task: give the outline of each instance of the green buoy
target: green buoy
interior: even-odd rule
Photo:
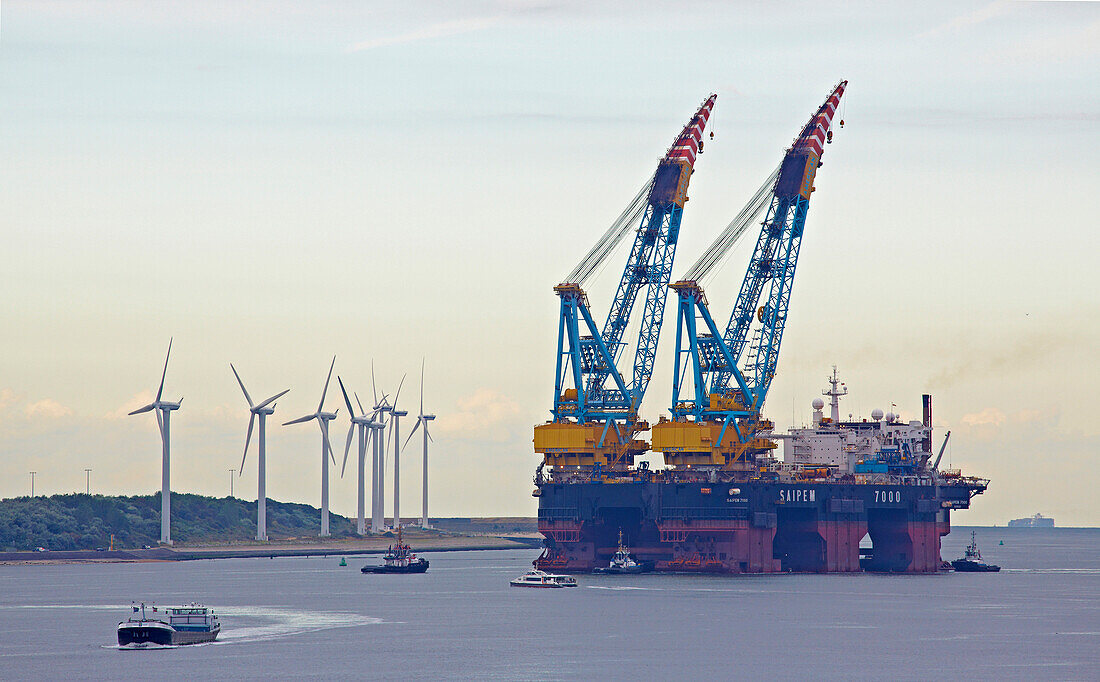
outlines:
[[[339,565],[342,566],[347,566],[346,558],[344,558],[342,557]]]
[[[1003,546],[1004,544],[1003,540],[1002,540],[998,543]]]

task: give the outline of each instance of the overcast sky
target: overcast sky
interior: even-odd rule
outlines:
[[[313,425],[277,425],[315,410],[330,359],[352,390],[370,395],[370,367],[388,392],[408,373],[400,401],[415,415],[421,357],[427,364],[425,408],[436,413],[432,515],[533,515],[531,429],[551,408],[558,302],[552,290],[652,173],[657,159],[708,93],[718,93],[707,149],[696,164],[674,276],[683,272],[749,197],[838,79],[849,79],[839,130],[818,174],[784,344],[767,411],[780,428],[805,422],[834,362],[851,391],[841,412],[867,416],[876,406],[919,419],[921,392],[935,394],[936,443],[951,428],[950,465],[992,479],[991,487],[954,522],[992,524],[1041,510],[1063,525],[1100,525],[1096,387],[1100,382],[1100,240],[1095,212],[1100,134],[1100,5],[1093,3],[820,3],[790,4],[703,2],[188,2],[6,0],[0,16],[0,302],[0,497],[27,494],[32,469],[38,494],[83,490],[88,466],[94,492],[137,494],[159,490],[160,447],[153,415],[123,416],[154,394],[169,338],[176,338],[165,394],[187,399],[173,418],[173,490],[223,496],[240,460],[249,413],[228,366],[233,361],[254,398],[289,388],[268,430],[268,496],[319,505],[319,434]],[[675,306],[671,307],[643,414],[653,421],[668,408]],[[725,320],[751,251],[751,234],[707,287],[712,310]],[[410,444],[403,461],[403,515],[419,513],[419,449]],[[590,288],[593,307],[602,318],[625,257],[622,252]],[[352,462],[333,486],[334,511],[355,513]],[[342,407],[332,443],[342,457],[347,411],[331,388],[327,408]],[[255,450],[234,491],[255,498]]]

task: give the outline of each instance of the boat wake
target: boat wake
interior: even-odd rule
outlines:
[[[306,611],[273,607],[221,607],[218,614],[226,617],[227,626],[214,644],[226,644],[262,641],[331,629],[379,624],[383,622],[382,618],[371,617],[349,612],[328,612]]]

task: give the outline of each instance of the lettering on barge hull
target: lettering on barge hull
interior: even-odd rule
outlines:
[[[811,503],[816,502],[816,492],[813,488],[807,489],[795,488],[797,489],[780,489],[779,500],[782,503]]]

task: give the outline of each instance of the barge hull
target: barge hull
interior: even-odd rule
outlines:
[[[585,572],[606,564],[617,549],[620,529],[636,560],[654,562],[657,571],[728,573],[816,572],[838,573],[863,571],[921,573],[941,571],[940,540],[950,532],[950,510],[968,508],[974,487],[964,481],[956,485],[833,482],[786,484],[768,482],[644,481],[612,482],[542,482],[539,491],[539,531],[544,535],[546,549],[535,565],[542,570]]]

